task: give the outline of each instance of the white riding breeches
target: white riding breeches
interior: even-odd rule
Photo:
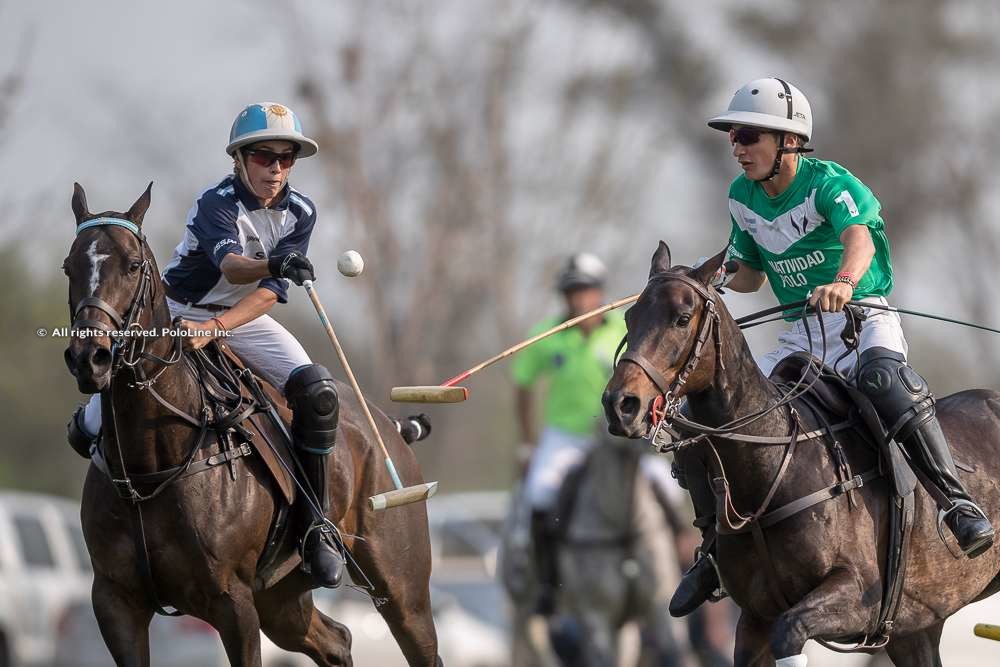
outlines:
[[[532,455],[526,477],[524,492],[532,510],[546,511],[554,509],[562,484],[570,472],[582,465],[588,454],[598,441],[592,434],[577,434],[546,426],[542,432],[535,451]]]
[[[547,426],[542,433],[528,469],[524,489],[531,510],[549,511],[554,509],[562,486],[568,476],[583,463],[594,447],[598,445],[600,439],[589,435],[574,434]],[[671,475],[669,462],[663,456],[643,455],[640,460],[640,472],[669,499],[676,500],[682,492]]]
[[[769,376],[778,362],[795,352],[811,351],[813,355],[832,367],[835,361],[848,350],[840,337],[846,323],[846,314],[841,313],[823,313],[826,349],[824,358],[824,338],[821,334],[817,315],[808,316],[808,336],[804,320],[797,320],[791,323],[788,329],[779,335],[777,349],[757,358],[756,362],[765,376]],[[908,348],[897,313],[873,308],[865,308],[867,318],[862,324],[858,354],[873,347],[883,347],[907,356]],[[859,356],[853,353],[846,356],[837,366],[836,370],[849,378],[854,371]],[[884,297],[868,297],[860,301],[888,305]],[[809,343],[812,338],[812,351]]]
[[[230,331],[228,335],[218,340],[228,345],[253,372],[283,392],[286,381],[295,368],[312,363],[306,351],[290,332],[266,313]],[[199,322],[207,321],[220,314],[200,308],[188,306],[166,298],[172,316]],[[96,394],[91,397],[84,414],[84,429],[90,434],[97,434],[101,427],[101,414],[100,395]]]

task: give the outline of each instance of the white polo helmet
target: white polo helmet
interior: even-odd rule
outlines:
[[[606,278],[607,270],[604,264],[599,258],[592,254],[583,252],[570,256],[567,262],[557,278],[557,289],[564,292],[572,289],[584,287],[602,287]]]
[[[752,81],[738,90],[732,99],[726,112],[710,119],[707,124],[714,129],[728,132],[732,125],[744,125],[794,133],[803,136],[807,142],[812,136],[812,116],[809,102],[799,89],[781,79],[775,78],[764,78]]]
[[[248,105],[237,117],[232,125],[229,142],[225,151],[231,156],[241,147],[258,142],[272,140],[290,141],[299,147],[298,157],[310,157],[318,151],[318,144],[303,134],[301,124],[295,113],[283,104],[265,102]]]

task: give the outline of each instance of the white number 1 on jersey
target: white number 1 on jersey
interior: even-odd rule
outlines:
[[[844,190],[834,199],[835,203],[843,203],[848,209],[852,217],[855,217],[859,215],[859,210],[852,196],[847,190]]]

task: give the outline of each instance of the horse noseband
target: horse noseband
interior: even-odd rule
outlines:
[[[718,363],[721,364],[721,343],[718,311],[715,304],[716,295],[698,281],[680,273],[668,272],[651,276],[649,282],[671,280],[683,282],[690,287],[706,301],[695,343],[683,368],[672,383],[667,381],[664,375],[647,359],[637,351],[627,350],[620,357],[620,361],[629,361],[639,366],[661,392],[654,400],[651,409],[651,422],[658,431],[660,424],[671,421],[679,411],[681,402],[677,392],[681,390],[700,361],[708,338],[714,334]]]

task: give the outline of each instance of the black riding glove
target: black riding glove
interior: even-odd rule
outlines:
[[[271,255],[268,260],[268,269],[273,277],[289,279],[297,285],[301,286],[305,280],[315,281],[314,269],[310,261],[303,254],[296,252],[292,252],[285,255]]]

